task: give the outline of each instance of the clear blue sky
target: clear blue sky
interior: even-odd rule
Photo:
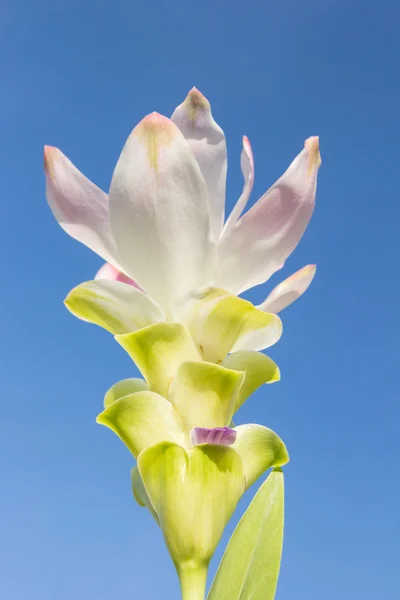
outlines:
[[[399,397],[399,175],[399,4],[393,0],[286,0],[120,1],[4,0],[1,11],[0,70],[2,221],[2,283],[0,295],[2,422],[0,441],[1,481],[0,506],[0,596],[6,600],[97,600],[179,598],[178,582],[155,524],[131,497],[129,475],[132,461],[125,447],[109,431],[95,424],[105,390],[117,380],[135,374],[129,358],[106,332],[72,318],[61,302],[71,287],[92,277],[102,261],[61,232],[45,202],[41,152],[44,143],[60,147],[86,175],[107,191],[116,159],[131,128],[146,114],[154,110],[169,115],[194,84],[211,100],[214,116],[226,132],[229,151],[228,204],[231,208],[242,186],[239,158],[242,133],[250,137],[256,158],[255,200],[286,168],[309,135],[320,135],[323,160],[315,214],[299,247],[273,282],[250,293],[252,301],[261,301],[274,283],[307,263],[318,263],[318,273],[307,295],[282,313],[285,335],[271,353],[282,369],[282,382],[261,390],[244,406],[238,422],[261,422],[280,432],[293,458],[286,470],[287,510],[284,556],[277,600],[377,600],[397,600],[400,596],[398,579],[400,482]],[[233,520],[231,529],[251,497],[247,494]],[[226,536],[211,569],[216,568]]]

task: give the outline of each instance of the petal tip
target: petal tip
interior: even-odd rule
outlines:
[[[322,161],[319,149],[319,136],[312,136],[305,140],[304,146],[308,154],[309,158],[309,163],[308,170],[309,174],[318,169],[321,165]]]
[[[134,130],[133,134],[141,138],[147,146],[149,162],[154,171],[158,172],[158,160],[160,147],[169,145],[176,134],[178,130],[173,122],[167,117],[156,112],[154,112],[144,117]]]
[[[190,120],[195,121],[198,111],[206,112],[204,111],[210,111],[210,104],[206,97],[194,86],[189,92],[184,102],[184,104],[187,108]]]
[[[245,135],[243,135],[242,138],[242,144],[244,148],[249,154],[252,153],[251,145],[250,142],[249,138]]]
[[[174,130],[174,126],[171,120],[167,117],[155,111],[154,111],[142,119],[142,120],[138,125],[136,129],[151,130],[149,131],[160,130]]]
[[[49,177],[53,178],[54,174],[54,166],[53,168],[55,158],[57,153],[59,152],[58,148],[48,145],[44,145],[44,168],[45,172]]]
[[[317,268],[316,264],[310,264],[305,266],[295,273],[292,275],[293,279],[300,279],[304,277],[314,277],[314,276],[316,272]]]

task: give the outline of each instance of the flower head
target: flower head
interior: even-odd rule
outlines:
[[[57,148],[45,147],[45,164],[48,202],[55,216],[65,231],[100,255],[108,264],[97,273],[95,280],[80,285],[67,296],[66,305],[77,317],[99,324],[115,334],[129,333],[156,322],[168,320],[186,323],[202,348],[210,346],[210,333],[221,316],[224,321],[221,326],[233,329],[226,314],[245,313],[247,325],[235,339],[234,349],[264,349],[277,341],[282,331],[279,318],[266,312],[276,313],[302,294],[311,282],[316,269],[310,265],[285,281],[256,309],[236,295],[269,279],[284,263],[301,239],[314,208],[317,173],[320,162],[317,137],[311,137],[285,173],[248,211],[244,213],[254,183],[254,162],[250,142],[244,136],[241,163],[244,180],[243,191],[228,219],[224,221],[227,156],[225,137],[222,130],[213,119],[209,101],[194,87],[170,119],[156,113],[149,114],[133,130],[126,143],[116,166],[108,196],[87,179]],[[208,360],[222,361],[221,352],[213,349]]]

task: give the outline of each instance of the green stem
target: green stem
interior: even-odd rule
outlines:
[[[207,573],[208,569],[207,565],[201,565],[185,564],[180,567],[178,571],[181,586],[182,600],[204,600],[205,596]]]

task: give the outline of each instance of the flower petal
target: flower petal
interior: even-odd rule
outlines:
[[[259,352],[247,350],[239,350],[226,357],[221,365],[227,368],[245,372],[245,378],[238,395],[235,409],[235,413],[253,392],[262,385],[268,383],[272,383],[280,380],[280,370],[274,361],[267,356]]]
[[[269,468],[275,466],[282,466],[289,461],[289,456],[285,445],[279,436],[270,429],[261,425],[253,424],[239,425],[235,429],[237,436],[236,440],[232,447],[241,457],[246,481],[246,489],[250,487],[256,480],[261,475]]]
[[[243,136],[243,149],[241,155],[241,167],[244,180],[244,184],[242,193],[227,220],[222,231],[224,236],[228,235],[234,228],[236,223],[246,206],[252,191],[254,180],[254,160],[251,145],[249,139],[245,136]]]
[[[226,357],[229,352],[241,349],[261,350],[275,344],[280,338],[282,331],[282,323],[277,316],[259,310],[246,300],[231,295],[220,289],[211,288],[208,292],[204,294],[187,307],[187,313],[186,317],[189,328],[202,353],[203,359],[210,362],[221,363]]]
[[[95,280],[100,279],[119,281],[120,282],[131,285],[139,289],[141,288],[130,278],[121,271],[109,263],[105,263],[98,271],[95,276]]]
[[[96,422],[109,428],[120,438],[136,458],[141,451],[162,441],[172,441],[185,446],[190,439],[184,433],[181,419],[172,406],[165,398],[151,391],[142,391],[124,397],[112,403],[97,417]]]
[[[194,361],[201,360],[200,354],[187,328],[183,325],[176,323],[166,322],[152,325],[131,334],[116,336],[116,340],[128,353],[146,380],[151,390],[167,397],[169,387],[181,364],[186,361]]]
[[[65,155],[57,148],[46,146],[44,156],[46,183],[46,197],[53,214],[60,225],[71,237],[84,244],[108,262],[118,266],[117,251],[108,221],[108,200],[107,195],[81,173]]]
[[[206,444],[210,444],[228,446],[232,445],[236,439],[236,431],[228,427],[207,428],[201,427],[194,427],[191,432],[191,441],[192,445]]]
[[[198,165],[186,141],[176,125],[166,117],[153,113],[144,119],[132,132],[126,143],[114,172],[109,196],[110,223],[125,272],[131,277],[166,310],[169,318],[173,315],[175,303],[181,301],[190,291],[209,284],[214,277],[215,259],[215,248],[211,241],[209,218],[209,200],[206,186]]]
[[[238,371],[232,370],[207,362],[184,362],[179,368],[169,388],[168,398],[184,421],[185,427],[189,431],[196,426],[200,427],[213,428],[228,425],[232,418],[240,389],[246,375]]]
[[[126,396],[140,391],[144,391],[149,389],[147,383],[143,379],[137,378],[128,378],[119,381],[112,386],[106,393],[104,399],[104,408],[106,408],[115,401],[120,399]]]
[[[275,287],[263,303],[256,308],[268,312],[277,313],[279,312],[291,304],[301,296],[309,287],[316,273],[316,265],[308,265],[293,274]]]
[[[264,282],[282,265],[298,244],[310,220],[314,207],[318,168],[320,164],[320,159],[317,136],[306,140],[304,149],[295,159],[285,173],[236,224],[233,230],[222,237],[218,252],[217,286],[237,294]]]
[[[244,479],[240,456],[230,448],[216,445],[201,445],[187,450],[175,444],[163,443],[147,449],[138,456],[138,466],[145,488],[158,517],[169,551],[178,571],[190,562],[195,566],[200,564],[207,565],[222,535],[224,528],[236,507],[237,503],[244,491]]]
[[[165,316],[162,310],[153,299],[137,288],[117,281],[96,280],[83,283],[74,288],[68,295],[64,302],[69,311],[80,319],[99,325],[114,334],[121,334],[135,331],[156,322],[165,321]]]
[[[194,87],[189,93],[184,102],[175,109],[171,119],[179,128],[185,137],[199,165],[207,186],[210,201],[211,221],[211,228],[215,241],[219,239],[224,219],[227,164],[227,153],[225,137],[222,130],[213,119],[209,101]]]

